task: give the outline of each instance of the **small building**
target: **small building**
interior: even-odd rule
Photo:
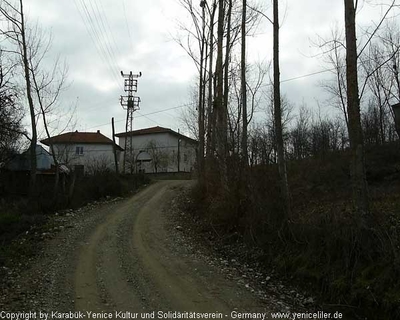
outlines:
[[[20,154],[16,154],[5,164],[0,173],[0,196],[5,194],[14,195],[28,195],[29,191],[31,164],[31,147]],[[52,155],[41,145],[36,145],[36,178],[38,190],[45,185],[54,179],[55,171],[54,163]]]
[[[96,132],[70,132],[55,136],[41,141],[44,144],[50,147],[52,144],[58,162],[65,165],[74,170],[80,173],[85,173],[92,174],[98,172],[112,170],[110,171],[115,171],[114,147],[116,149],[117,157],[117,161],[119,161],[120,155],[123,150],[120,146],[114,144],[112,140],[102,134],[101,134],[99,130]]]
[[[31,155],[30,146],[27,150],[20,154],[16,154],[10,161],[6,166],[6,169],[13,171],[30,171],[31,167],[30,159]],[[39,174],[43,171],[51,169],[54,164],[54,162],[51,154],[47,151],[40,145],[36,145],[36,161],[37,173]]]
[[[125,172],[144,172],[149,173],[172,172],[190,172],[194,170],[196,165],[196,159],[197,141],[191,138],[167,128],[157,126],[148,128],[115,134],[119,139],[119,146],[126,150],[124,155],[125,159]],[[123,157],[120,161],[123,162]]]

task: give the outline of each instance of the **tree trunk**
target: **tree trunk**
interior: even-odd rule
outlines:
[[[32,96],[32,89],[30,77],[29,65],[28,58],[26,37],[25,30],[25,25],[23,7],[23,2],[24,1],[20,0],[21,29],[22,47],[22,58],[23,62],[27,96],[29,107],[31,121],[31,125],[32,135],[30,147],[30,178],[29,197],[34,198],[36,194],[36,181],[37,161],[36,156],[37,134],[36,126],[35,111]]]
[[[210,41],[209,48],[209,69],[208,74],[209,72],[208,95],[208,110],[207,139],[207,158],[210,159],[213,155],[214,150],[215,132],[215,116],[213,108],[213,64],[214,42],[214,20],[216,8],[216,4],[213,2],[213,6],[210,19],[210,30],[209,37]]]
[[[246,76],[246,11],[247,1],[243,0],[242,18],[241,45],[241,78],[242,110],[242,123],[243,121],[242,130],[242,158],[244,167],[247,167],[248,163],[248,157],[247,134],[247,99]]]
[[[357,46],[356,39],[355,18],[356,12],[353,0],[344,0],[345,10],[346,50],[346,64],[347,86],[347,94],[348,98],[347,105],[349,121],[348,130],[352,157],[351,162],[351,174],[353,193],[353,200],[358,216],[358,221],[361,226],[367,226],[367,218],[369,211],[368,189],[367,185],[365,167],[364,148],[362,130],[360,118],[360,106],[358,86],[357,63]]]
[[[199,135],[198,156],[198,175],[200,183],[202,184],[204,180],[204,156],[205,134],[205,125],[204,120],[205,116],[204,109],[204,92],[205,88],[204,83],[204,71],[203,73],[204,65],[204,61],[205,39],[205,3],[202,3],[202,28],[200,52],[200,68],[199,91],[198,118]]]
[[[226,107],[228,106],[229,94],[229,69],[230,63],[231,33],[231,17],[232,7],[233,5],[232,0],[228,0],[227,20],[226,31],[226,39],[225,54],[224,75],[224,106]]]
[[[53,200],[55,205],[57,205],[58,200],[59,178],[59,165],[57,157],[55,151],[54,146],[51,140],[51,137],[46,117],[46,113],[45,106],[44,106],[41,94],[39,85],[37,81],[36,75],[33,69],[33,67],[31,67],[32,75],[32,79],[37,98],[38,104],[40,106],[40,110],[43,118],[43,123],[47,138],[49,140],[50,144],[50,150],[53,160],[55,167],[55,177],[53,193]],[[32,60],[30,60],[30,61],[32,65]]]
[[[290,217],[290,211],[289,190],[285,157],[283,137],[282,118],[281,103],[280,86],[279,53],[279,23],[278,0],[273,0],[273,14],[274,18],[273,23],[273,43],[274,87],[274,112],[275,132],[277,148],[277,157],[280,179],[282,196],[284,207],[284,212],[283,223],[286,223]]]
[[[224,9],[224,0],[219,0],[217,38],[217,51],[216,70],[215,74],[217,82],[216,87],[216,95],[214,103],[214,113],[217,119],[216,124],[217,151],[220,174],[220,180],[222,189],[227,188],[227,169],[226,165],[227,155],[227,110],[224,101],[224,87],[223,52],[224,24],[224,18],[225,14]]]
[[[46,116],[45,111],[41,104],[41,108],[43,119],[44,125],[47,137],[50,142],[50,149],[55,167],[55,177],[53,195],[54,199],[54,203],[57,203],[58,199],[59,181],[59,165],[57,157],[55,153],[55,151],[53,143],[51,142],[51,138],[46,119]],[[37,98],[40,99],[40,98],[41,97]],[[38,95],[39,97],[39,92]]]
[[[225,167],[227,166],[226,162],[226,158],[228,153],[227,142],[228,144],[228,115],[227,111],[229,100],[229,69],[230,65],[231,37],[231,20],[232,8],[233,4],[232,0],[228,0],[226,3],[227,7],[227,11],[226,18],[227,19],[226,26],[226,34],[225,32],[226,38],[225,52],[224,73],[224,83],[223,96],[224,94],[223,103],[223,109],[220,110],[223,112],[223,118],[221,118],[224,122],[225,129],[224,134],[225,147],[224,154]],[[222,176],[223,183],[227,184],[227,167],[225,172],[224,170],[223,172],[225,176]]]

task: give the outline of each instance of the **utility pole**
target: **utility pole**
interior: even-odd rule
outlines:
[[[115,130],[114,121],[114,117],[112,117],[112,130],[113,148],[114,158],[116,174],[119,175],[118,163],[116,147],[115,138]]]
[[[125,74],[121,70],[121,75],[124,79],[124,91],[128,94],[125,96],[120,96],[120,102],[121,106],[127,111],[126,126],[126,133],[133,131],[133,113],[139,109],[140,97],[134,95],[137,91],[137,85],[138,81],[137,78],[141,77],[142,73],[137,74],[133,74],[131,70],[129,74]],[[130,166],[130,173],[133,174],[133,150],[132,135],[130,135],[129,144],[128,141],[128,135],[126,135],[125,142],[125,148],[123,166],[123,172],[126,173],[126,158],[127,152],[129,152]]]
[[[180,140],[181,142],[180,135],[180,131],[178,128],[178,143],[177,158],[177,168],[179,174],[180,171]]]

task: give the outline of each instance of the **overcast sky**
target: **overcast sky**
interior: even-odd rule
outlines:
[[[143,75],[139,80],[137,95],[141,97],[140,111],[135,113],[134,128],[138,129],[158,125],[177,130],[181,126],[179,118],[183,108],[187,108],[190,101],[190,87],[194,84],[196,73],[195,65],[186,54],[172,38],[177,34],[177,21],[184,21],[185,13],[175,0],[72,0],[68,1],[46,0],[25,0],[25,9],[30,23],[38,22],[42,27],[53,34],[52,56],[59,54],[68,62],[70,85],[62,97],[63,108],[77,103],[77,120],[76,129],[80,131],[94,131],[99,130],[107,136],[111,135],[111,117],[115,117],[117,133],[125,130],[126,113],[119,104],[119,97],[123,94],[123,81],[120,71],[137,73],[141,71]],[[329,73],[304,77],[303,76],[326,69],[321,59],[314,57],[318,50],[311,44],[317,35],[328,36],[334,25],[343,26],[343,1],[325,0],[281,0],[281,15],[283,22],[281,30],[281,80],[301,77],[298,79],[282,83],[282,93],[286,94],[291,101],[297,104],[305,102],[310,106],[315,106],[318,99],[322,104],[325,98],[318,82]],[[272,26],[265,20],[257,29],[257,36],[249,38],[248,61],[270,60],[272,56]],[[371,1],[361,1],[362,7],[358,17],[359,25],[364,26],[380,20],[383,9],[369,5]],[[266,14],[271,15],[270,0],[266,1]],[[255,117],[262,117],[261,111]],[[89,20],[86,12],[90,13]]]

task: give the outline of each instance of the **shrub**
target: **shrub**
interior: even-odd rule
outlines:
[[[246,180],[241,177],[240,163],[229,163],[228,176],[229,192],[219,193],[218,175],[210,175],[211,181],[201,189],[204,193],[195,197],[194,201],[202,202],[196,206],[208,212],[201,215],[219,223],[211,228],[219,227],[218,233],[228,239],[230,234],[239,233],[247,244],[263,250],[264,254],[260,259],[267,265],[273,265],[285,275],[293,276],[301,283],[306,284],[326,300],[336,303],[356,306],[365,311],[384,319],[400,318],[400,211],[400,150],[398,142],[368,149],[366,157],[367,177],[369,183],[371,200],[371,211],[375,223],[366,230],[360,230],[355,220],[356,215],[352,207],[349,155],[347,151],[331,152],[324,157],[312,157],[288,162],[288,175],[291,195],[292,215],[291,220],[286,228],[281,227],[283,205],[281,201],[278,170],[275,164],[255,166],[249,169]]]

